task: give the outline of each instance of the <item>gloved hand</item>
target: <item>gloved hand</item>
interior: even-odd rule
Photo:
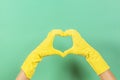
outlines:
[[[99,53],[86,42],[76,30],[69,29],[71,30],[67,30],[65,33],[66,35],[71,36],[72,36],[73,44],[72,49],[71,47],[68,51],[67,49],[64,53],[66,54],[64,56],[71,53],[84,56],[88,62],[98,75],[99,75],[109,69],[109,68],[108,64],[107,64]]]
[[[58,35],[58,36],[62,36],[65,34],[60,30],[53,30],[50,32],[49,33],[46,39],[35,49],[34,49],[26,59],[21,67],[21,68],[24,72],[26,76],[26,77],[30,79],[34,73],[34,72],[36,68],[36,67],[41,60],[46,56],[48,56],[56,54],[61,56],[62,55],[62,51],[61,53],[60,51],[53,48],[53,43],[54,37]]]

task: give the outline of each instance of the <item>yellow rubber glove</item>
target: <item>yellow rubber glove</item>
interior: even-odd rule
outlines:
[[[71,48],[63,53],[67,54],[66,55],[70,53],[81,55],[85,57],[88,62],[98,75],[99,75],[109,69],[109,68],[108,64],[107,64],[99,53],[93,48],[80,36],[79,32],[75,31],[77,30],[69,29],[71,30],[68,30],[64,33],[67,35],[72,36],[73,44],[72,48]]]
[[[58,55],[62,55],[62,52],[59,51],[53,48],[53,41],[55,36],[60,35],[58,36],[63,36],[63,32],[60,30],[53,30],[50,32],[49,33],[46,39],[35,49],[34,49],[26,59],[21,67],[21,69],[25,72],[26,76],[26,77],[30,79],[34,73],[35,70],[38,64],[43,58],[43,57],[52,55],[57,54]]]

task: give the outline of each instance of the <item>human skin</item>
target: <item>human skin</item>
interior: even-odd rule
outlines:
[[[83,51],[85,52],[82,52],[82,55],[80,51],[83,49],[88,47],[88,49],[90,47],[90,50],[91,48],[94,53],[94,48],[93,50],[90,46],[88,46],[88,45],[82,38],[76,30],[67,30],[65,33],[61,31],[60,34],[63,34],[61,33],[66,34],[64,36],[68,35],[66,36],[72,36],[73,41],[74,43],[74,47],[71,49],[69,49],[73,52],[68,52],[68,54],[71,53],[76,53],[80,55],[86,56],[87,55],[83,55],[87,53],[84,49]],[[99,75],[100,79],[103,80],[116,80],[114,76],[110,70],[107,69],[109,68],[105,69],[104,68],[104,72],[103,70]],[[27,78],[23,70],[21,70],[17,78],[15,79],[18,80],[31,80]],[[56,33],[59,31],[55,31]],[[102,68],[101,66],[98,70],[101,68]],[[102,62],[104,62],[103,59]],[[94,67],[96,65],[95,63]],[[65,55],[67,55],[66,53]]]
[[[100,79],[103,80],[116,80],[115,76],[113,74],[110,70],[108,70],[103,73],[99,75]]]
[[[108,70],[99,75],[100,79],[101,80],[116,80],[115,76],[113,74],[110,70]],[[17,80],[31,80],[27,78],[23,70],[21,70],[16,79]]]

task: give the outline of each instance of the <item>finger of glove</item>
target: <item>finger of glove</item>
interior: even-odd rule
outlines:
[[[50,32],[49,33],[50,35],[57,36],[63,36],[64,34],[64,32],[60,29],[55,29]]]
[[[54,44],[53,43],[55,36],[59,35],[57,36],[63,36],[64,34],[62,30],[52,30],[52,31],[48,33],[48,35],[46,39],[46,44],[47,42],[49,46],[50,44],[50,46]]]
[[[74,35],[72,36],[79,35],[80,35],[78,31],[73,29],[69,29],[65,31],[66,34],[70,36],[71,36]]]
[[[64,53],[58,50],[54,49],[53,52],[54,55],[57,55],[62,56],[63,54]]]
[[[82,38],[79,33],[78,31],[77,33],[77,31],[73,29],[68,29],[70,30],[65,31],[66,34],[72,37],[73,42],[74,44],[78,44],[78,40],[79,42]]]
[[[64,56],[63,57],[67,56],[67,55],[72,53],[73,54],[74,54],[74,50],[75,49],[71,48],[68,50],[64,51]]]

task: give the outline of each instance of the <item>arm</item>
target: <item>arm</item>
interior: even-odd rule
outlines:
[[[44,57],[57,54],[57,55],[61,55],[63,53],[61,52],[60,51],[53,48],[53,41],[55,36],[58,35],[62,35],[63,32],[60,30],[52,30],[51,33],[50,31],[48,35],[43,42],[38,45],[38,47],[33,50],[28,56],[25,60],[21,67],[21,70],[17,78],[15,79],[18,80],[30,80],[32,77],[34,73],[39,62],[41,62],[41,61]]]
[[[21,70],[16,79],[17,80],[31,80],[27,78],[23,70]]]
[[[116,79],[110,70],[108,70],[99,75],[100,79],[103,80],[116,80]]]
[[[78,32],[75,30],[70,29],[72,30],[67,30],[66,33],[67,35],[72,36],[73,43],[73,47],[70,49],[66,51],[65,50],[65,54],[73,53],[74,54],[81,55],[85,57],[87,61],[93,69],[97,74],[98,75],[100,76],[101,80],[116,80],[112,73],[111,71],[110,73],[110,67],[103,58],[97,50],[96,50],[85,41],[79,33],[80,32]]]
[[[116,79],[110,70],[108,70],[103,73],[99,75],[100,79],[103,80],[116,80]],[[17,80],[31,80],[29,79],[28,79],[23,71],[21,70],[19,74],[16,79]]]

